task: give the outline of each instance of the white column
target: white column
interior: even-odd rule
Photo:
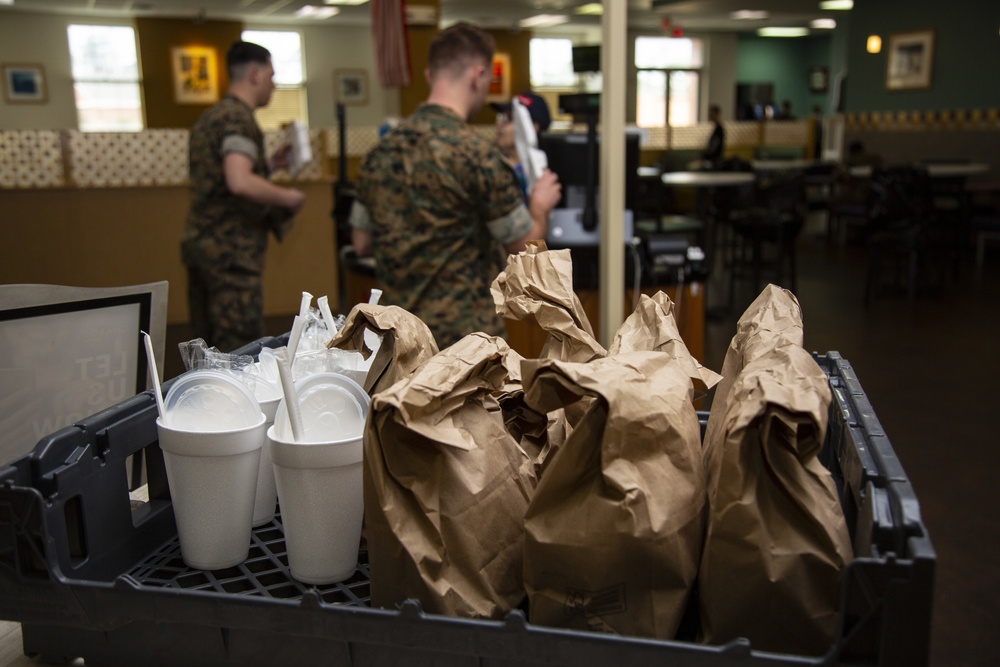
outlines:
[[[600,203],[599,218],[600,240],[600,342],[607,347],[623,320],[624,298],[624,263],[625,149],[625,137],[627,26],[627,1],[614,1],[603,3],[601,65],[603,87],[601,92],[600,143]]]

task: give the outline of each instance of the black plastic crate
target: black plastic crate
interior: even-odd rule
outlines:
[[[425,614],[414,601],[395,611],[369,609],[367,557],[362,551],[355,576],[340,584],[318,587],[304,585],[290,578],[279,517],[255,531],[249,559],[235,568],[209,572],[187,568],[181,559],[162,457],[156,439],[154,399],[149,391],[45,438],[31,454],[0,469],[0,618],[22,622],[24,652],[54,663],[82,656],[89,665],[271,665],[304,662],[338,665],[671,665],[922,665],[928,662],[935,557],[913,490],[848,362],[834,352],[815,357],[830,379],[834,397],[823,460],[836,478],[857,554],[844,573],[839,637],[826,655],[820,658],[759,652],[742,640],[721,647],[545,628],[529,624],[519,610],[502,621],[478,621]],[[125,458],[143,449],[148,473],[149,503],[131,503],[127,491]],[[256,355],[262,347],[283,344],[277,339],[263,339],[241,351]]]

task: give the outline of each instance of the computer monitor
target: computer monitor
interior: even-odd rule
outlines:
[[[139,331],[150,333],[161,376],[165,341],[167,282],[112,288],[82,288],[48,285],[0,285],[0,466],[31,451],[40,439],[145,390],[149,386],[146,353]]]
[[[600,134],[597,135],[597,144],[591,153],[588,146],[588,135],[584,133],[558,133],[550,132],[542,134],[539,138],[539,148],[546,153],[549,168],[557,175],[562,186],[562,196],[556,208],[584,208],[588,173],[592,175],[596,187],[595,198],[595,205],[599,207],[600,177]],[[640,136],[638,132],[626,131],[625,180],[625,209],[635,210],[639,193]]]
[[[571,55],[572,59],[572,68],[575,73],[599,72],[601,69],[601,56],[600,45],[579,45],[572,47]]]

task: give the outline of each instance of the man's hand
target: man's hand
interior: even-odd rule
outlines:
[[[275,171],[283,169],[288,169],[290,165],[289,156],[293,147],[287,142],[273,153],[269,160],[269,168],[271,171]]]
[[[226,154],[224,160],[224,172],[227,188],[236,196],[245,198],[259,204],[280,206],[290,209],[293,214],[298,212],[303,206],[305,199],[304,193],[296,189],[278,186],[252,172],[253,163],[249,157],[241,153],[233,152]]]
[[[285,188],[287,195],[287,203],[283,205],[289,209],[293,215],[297,214],[304,204],[306,199],[305,195],[302,191],[292,188]]]
[[[529,211],[533,219],[537,221],[543,219],[547,222],[548,216],[561,198],[561,185],[556,174],[547,168],[535,183],[529,196]]]

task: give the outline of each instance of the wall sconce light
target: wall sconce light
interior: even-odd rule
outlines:
[[[875,54],[881,52],[881,40],[880,36],[876,35],[870,35],[867,39],[866,48],[869,53]]]

